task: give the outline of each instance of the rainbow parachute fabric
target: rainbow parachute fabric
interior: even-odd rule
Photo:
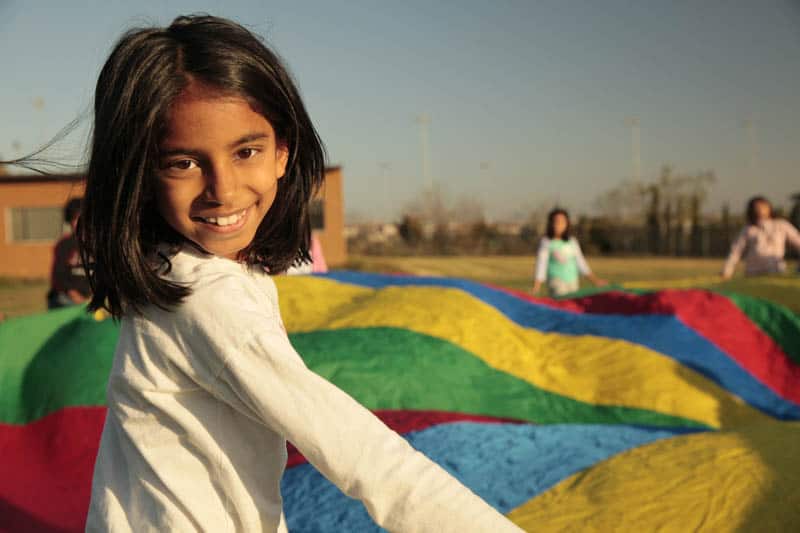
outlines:
[[[790,311],[761,300],[700,290],[668,290],[642,293],[611,291],[559,301],[532,298],[503,289],[450,278],[425,278],[340,272],[322,276],[277,278],[283,316],[292,342],[310,368],[344,389],[412,443],[524,529],[532,531],[800,531],[800,319]],[[88,504],[91,475],[105,413],[105,388],[118,330],[112,320],[96,320],[77,307],[0,323],[0,531],[81,531]],[[292,448],[281,490],[291,531],[378,531],[361,504],[341,494]]]

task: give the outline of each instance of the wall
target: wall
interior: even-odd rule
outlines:
[[[1,176],[0,181],[0,277],[31,278],[48,278],[52,261],[52,251],[55,241],[28,242],[11,242],[11,207],[62,207],[70,197],[83,196],[82,176],[59,176],[46,178],[35,176]],[[347,260],[346,245],[344,235],[344,217],[342,175],[340,167],[327,168],[325,184],[318,195],[324,199],[324,229],[316,232],[321,242],[327,263],[333,267],[341,265]]]
[[[37,177],[16,178],[5,175],[0,181],[0,277],[33,278],[48,278],[52,262],[52,252],[55,241],[20,242],[11,242],[11,207],[63,207],[69,198],[83,195],[83,186],[79,177],[60,177],[56,179],[45,179]]]
[[[326,261],[329,267],[341,266],[347,260],[346,242],[344,236],[344,216],[342,172],[340,167],[331,167],[326,170],[325,183],[318,194],[324,201],[324,229],[315,232],[319,238],[324,252]]]

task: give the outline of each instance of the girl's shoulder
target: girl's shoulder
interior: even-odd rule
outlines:
[[[272,280],[265,273],[259,273],[250,267],[230,260],[189,250],[183,249],[169,257],[169,262],[163,270],[162,277],[171,282],[187,286],[191,291],[182,304],[174,311],[179,314],[188,315],[212,313],[217,314],[228,313],[237,314],[255,313],[262,316],[274,314],[277,301],[277,290]]]
[[[782,231],[787,231],[796,230],[794,224],[788,220],[780,217],[777,217],[772,219],[774,222],[776,227]]]

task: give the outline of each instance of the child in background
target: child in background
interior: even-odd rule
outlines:
[[[93,137],[84,208],[78,232],[93,294],[89,309],[105,308],[122,323],[107,392],[108,412],[96,461],[87,531],[286,531],[280,489],[289,439],[322,473],[350,497],[361,499],[377,524],[391,531],[420,532],[521,531],[513,524],[406,442],[348,395],[307,368],[290,343],[281,319],[276,288],[268,274],[283,272],[295,261],[309,259],[308,204],[324,175],[324,151],[293,82],[279,59],[246,29],[222,18],[178,17],[169,27],[131,30],[116,45],[100,74],[96,89]]]
[[[548,213],[546,236],[541,239],[537,255],[536,264],[535,280],[532,293],[536,294],[540,291],[542,283],[546,281],[550,296],[561,296],[578,290],[580,286],[580,275],[584,275],[596,286],[607,285],[606,281],[595,277],[585,260],[577,240],[570,236],[570,228],[569,214],[563,209],[557,208]]]
[[[772,217],[772,206],[768,200],[762,196],[756,196],[749,200],[746,209],[746,215],[748,224],[740,233],[732,245],[728,258],[724,265],[722,275],[724,279],[730,279],[733,275],[736,266],[743,255],[745,260],[745,274],[749,276],[754,275],[772,274],[785,272],[786,268],[784,257],[787,241],[800,253],[800,233],[789,221]]]
[[[47,294],[47,306],[49,310],[79,304],[88,301],[91,293],[81,259],[75,232],[81,209],[81,198],[71,198],[64,207],[64,220],[70,227],[70,231],[59,240],[54,248],[54,254],[51,272],[51,288]]]

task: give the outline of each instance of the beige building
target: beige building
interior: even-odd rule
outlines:
[[[63,207],[70,198],[83,196],[83,175],[22,176],[0,173],[0,277],[29,278],[49,278],[53,255],[53,246],[67,228],[63,222]],[[344,263],[347,257],[344,235],[344,216],[341,167],[331,167],[326,170],[326,183],[317,198],[312,204],[312,225],[322,245],[328,266],[335,267]]]

